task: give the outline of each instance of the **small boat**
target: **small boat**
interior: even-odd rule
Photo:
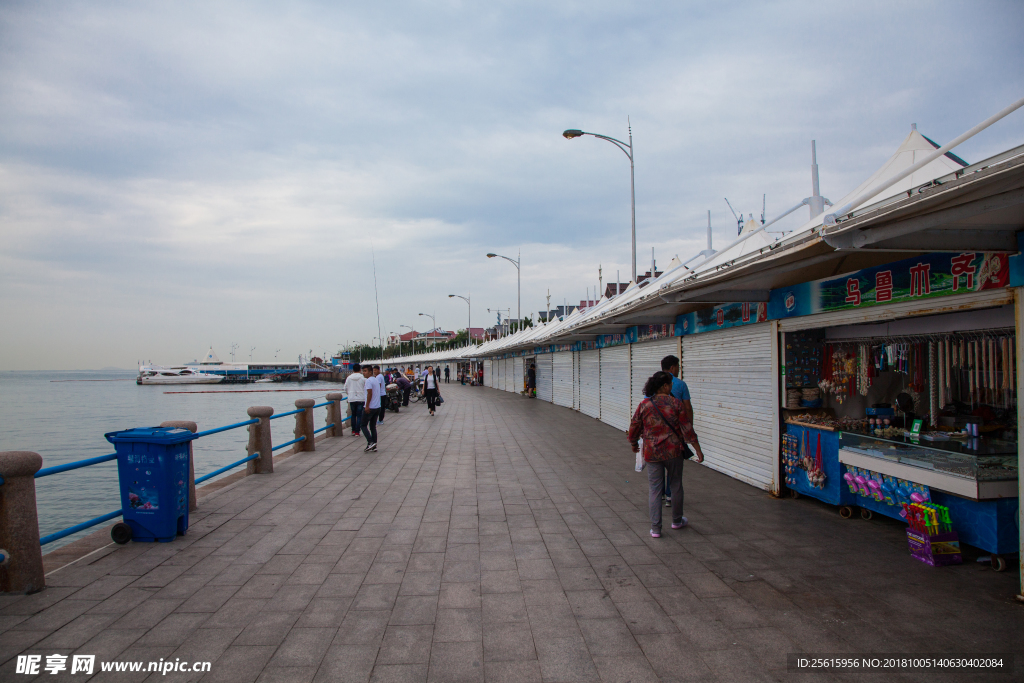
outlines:
[[[224,376],[201,372],[185,367],[179,367],[165,368],[157,366],[140,366],[137,385],[170,385],[193,384],[214,384],[224,381]]]

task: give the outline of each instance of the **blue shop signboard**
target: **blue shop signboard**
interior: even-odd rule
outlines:
[[[639,325],[635,327],[635,342],[641,342],[650,341],[678,336],[676,323],[670,324]]]
[[[569,343],[553,344],[550,346],[550,350],[552,353],[559,352],[571,352],[579,350],[579,344],[580,343],[576,342]]]
[[[769,317],[769,306],[767,302],[744,302],[718,305],[705,309],[681,315],[677,318],[676,327],[677,336],[706,332],[737,326],[767,321]]]
[[[597,348],[604,348],[633,343],[637,342],[637,327],[630,327],[623,333],[598,335],[596,342]]]
[[[862,270],[837,277],[799,284],[771,291],[768,311],[769,319],[777,319],[952,295],[1006,287],[1010,280],[1009,255],[1004,252],[967,252],[963,253],[934,253]]]

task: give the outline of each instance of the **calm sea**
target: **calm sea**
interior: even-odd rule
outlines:
[[[154,426],[168,420],[193,420],[204,430],[248,420],[246,409],[254,405],[271,405],[277,413],[293,410],[296,398],[322,399],[328,392],[340,390],[341,384],[321,382],[234,385],[136,386],[134,371],[81,371],[77,372],[0,372],[0,451],[27,450],[41,454],[46,467],[114,452],[113,446],[104,438],[104,433],[136,427]],[[36,480],[40,532],[42,536],[120,508],[115,461],[54,475]],[[198,439],[194,448],[195,472],[198,477],[244,457],[248,435],[245,427]],[[272,422],[274,445],[293,439],[294,417],[286,417]],[[96,530],[92,529],[47,545],[44,553]],[[323,426],[327,408],[316,410],[316,428]],[[268,389],[290,389],[265,393],[250,392]]]

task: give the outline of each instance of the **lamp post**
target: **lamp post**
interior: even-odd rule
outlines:
[[[591,133],[576,129],[565,130],[562,135],[567,139],[572,139],[588,135],[608,141],[620,148],[626,155],[630,162],[631,186],[632,244],[632,281],[636,283],[636,242],[635,219],[635,196],[634,173],[634,161],[631,128],[629,124],[629,139],[628,143],[606,136]]]
[[[432,332],[436,332],[437,329],[435,316],[431,314],[419,313],[418,315],[431,318],[433,323],[433,328]],[[433,347],[433,342],[431,342],[431,347]]]
[[[450,294],[448,298],[459,298],[464,300],[467,304],[468,308],[467,331],[467,346],[471,344],[471,305],[470,298],[459,295]]]
[[[520,329],[522,325],[521,306],[521,251],[517,253],[517,259],[515,260],[508,257],[492,253],[486,254],[487,258],[492,258],[496,257],[504,259],[516,266],[517,270],[517,314],[519,318]]]

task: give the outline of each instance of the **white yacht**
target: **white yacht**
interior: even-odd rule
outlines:
[[[206,373],[184,366],[167,368],[159,366],[140,366],[137,384],[142,385],[169,385],[192,384],[212,384],[224,382],[225,376]]]

